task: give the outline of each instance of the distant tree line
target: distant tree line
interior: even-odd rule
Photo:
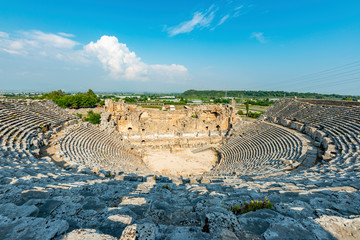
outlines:
[[[230,103],[230,99],[215,98],[213,102],[213,103],[218,104],[218,103],[223,104],[229,104]]]
[[[360,96],[356,96],[333,94],[306,93],[295,92],[275,91],[248,91],[244,90],[238,91],[226,91],[220,90],[222,91],[214,90],[196,90],[192,89],[184,92],[179,95],[184,98],[221,98],[227,96],[227,97],[242,98],[263,98],[261,99],[269,98],[273,98],[292,97],[296,96],[299,98],[323,99],[344,100],[356,100],[360,99]]]
[[[69,95],[64,92],[65,91],[60,90],[56,91],[52,91],[51,93],[46,93],[40,98],[43,99],[47,99],[52,100],[59,106],[63,108],[75,108],[73,109],[82,108],[87,108],[96,107],[100,102],[100,100],[96,95],[90,88],[87,93],[78,93],[73,95]]]

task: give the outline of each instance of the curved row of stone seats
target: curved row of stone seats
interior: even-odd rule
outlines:
[[[221,159],[219,165],[211,171],[211,174],[230,175],[245,175],[262,173],[283,170],[284,168],[288,169],[290,163],[296,165],[300,164],[303,159],[305,153],[303,147],[303,142],[298,136],[283,128],[262,122],[247,124],[236,132],[236,136],[232,136],[228,141],[221,146],[218,150],[221,156]]]
[[[264,119],[291,128],[296,129],[309,135],[318,143],[318,145],[323,147],[325,152],[323,158],[327,160],[334,158],[338,153],[339,157],[337,159],[341,162],[346,161],[348,157],[353,158],[354,154],[360,152],[360,103],[354,102],[315,100],[305,100],[283,99],[278,101],[264,113]]]
[[[25,100],[0,100],[0,149],[3,149],[4,155],[7,151],[11,155],[17,155],[21,157],[33,157],[33,154],[39,155],[40,150],[40,146],[47,143],[49,138],[53,132],[51,130],[62,125],[65,122],[74,118],[65,111],[57,106],[53,102],[46,100],[39,101]]]
[[[59,157],[63,158],[68,162],[83,166],[90,169],[111,171],[117,173],[117,172],[144,173],[146,169],[141,160],[141,156],[131,149],[131,146],[122,140],[120,135],[107,133],[98,129],[93,125],[85,123],[81,123],[70,127],[71,128],[66,129],[64,136],[59,141]]]

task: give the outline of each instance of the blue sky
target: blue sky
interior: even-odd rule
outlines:
[[[275,90],[349,94],[360,95],[360,1],[354,0],[341,1],[329,0],[291,0],[197,1],[78,1],[74,0],[52,1],[2,1],[0,9],[0,90],[48,90],[61,89],[68,91],[84,91],[91,87],[94,91],[181,92],[188,89]]]

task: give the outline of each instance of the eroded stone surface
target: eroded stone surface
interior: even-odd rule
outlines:
[[[30,119],[28,125],[18,128],[15,122],[9,125],[0,125],[1,140],[0,151],[0,239],[120,239],[225,239],[359,239],[360,225],[360,172],[358,135],[354,135],[357,127],[345,133],[346,127],[352,127],[348,124],[342,128],[343,134],[334,132],[330,140],[317,130],[307,128],[308,132],[321,144],[330,146],[335,143],[337,153],[328,160],[309,167],[299,166],[293,170],[260,174],[255,168],[246,170],[243,174],[234,173],[229,169],[229,175],[192,176],[188,178],[175,178],[150,174],[131,174],[119,171],[113,175],[103,169],[99,169],[95,174],[91,171],[83,171],[81,166],[74,165],[62,167],[55,165],[50,158],[36,158],[36,151],[48,134],[41,134],[43,130]],[[263,200],[266,196],[274,205],[273,209],[265,209],[238,215],[233,214],[227,207],[253,200]],[[54,113],[51,118],[43,117],[49,122],[46,126],[54,134],[62,129],[70,118],[59,108],[58,114]],[[292,109],[297,109],[298,103],[290,102],[283,106],[290,110],[279,113],[273,108],[274,116],[270,116],[273,121],[278,116],[282,124],[288,126],[290,121],[284,116]],[[311,105],[315,114],[331,113],[332,108]],[[6,120],[27,123],[26,116],[19,117],[23,111],[17,111],[13,117]],[[36,108],[47,104],[41,102],[37,104],[25,102],[16,107],[23,108]],[[304,129],[305,122],[295,124],[292,120],[290,127]],[[351,114],[358,111],[353,106],[341,114]],[[20,144],[17,140],[23,137],[26,141]],[[56,125],[55,119],[64,125]],[[0,110],[5,109],[1,101]]]

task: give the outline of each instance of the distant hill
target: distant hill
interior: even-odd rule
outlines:
[[[219,98],[227,96],[227,97],[244,98],[274,98],[291,97],[295,96],[299,98],[327,99],[338,100],[356,100],[360,99],[360,96],[343,95],[335,94],[330,94],[308,93],[291,92],[279,91],[257,91],[235,90],[228,91],[220,90],[196,90],[192,89],[184,92],[179,97],[188,98]]]

